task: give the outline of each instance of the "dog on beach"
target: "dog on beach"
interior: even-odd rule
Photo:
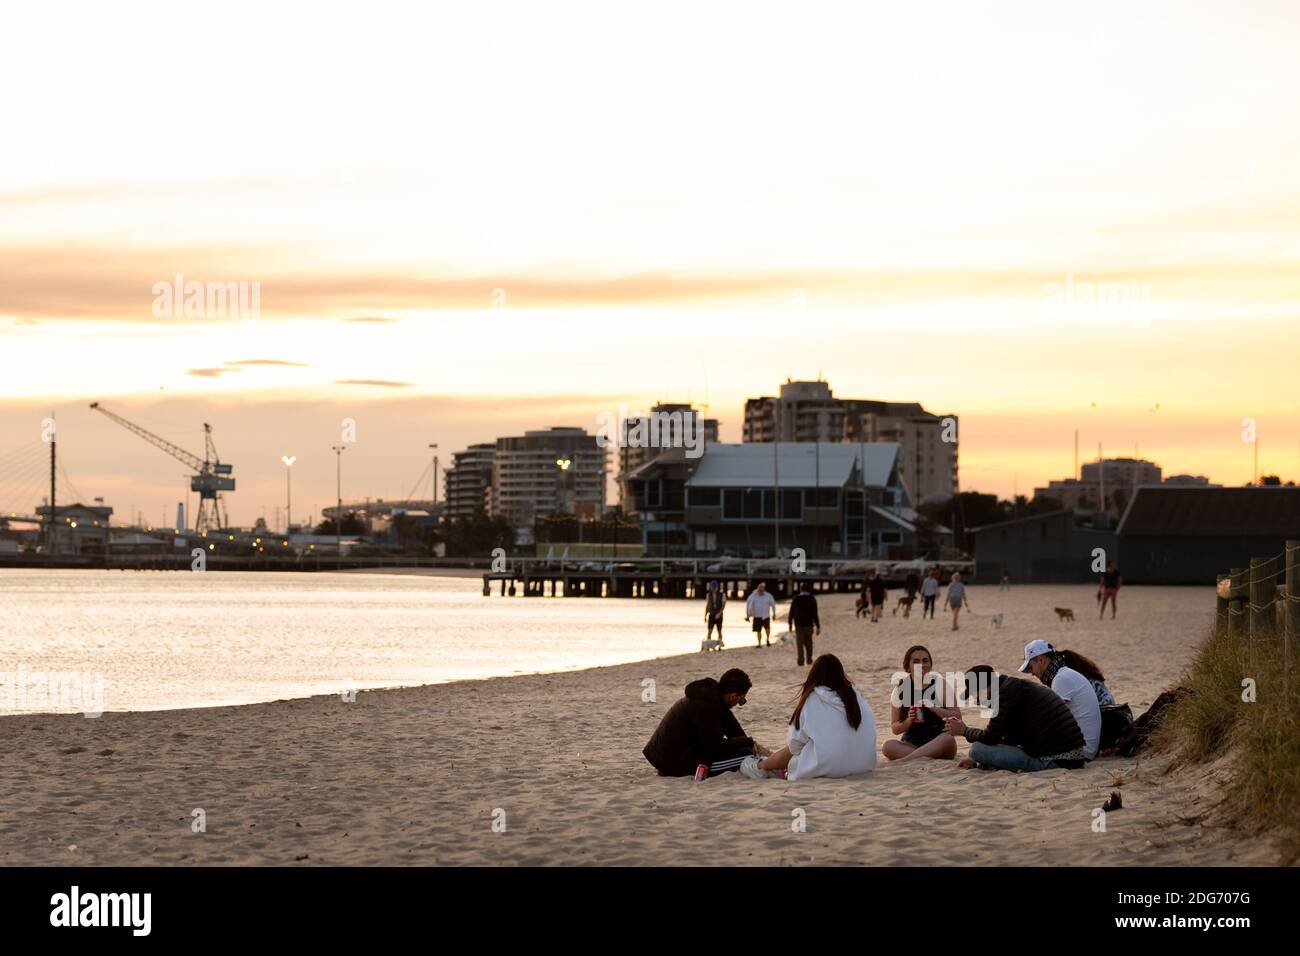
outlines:
[[[993,629],[1000,629],[1002,625],[1004,617],[1003,612],[999,612],[991,617],[991,625]]]
[[[910,614],[910,609],[916,599],[915,595],[910,596],[904,595],[899,598],[892,612],[895,617],[897,615],[899,608],[906,608]]]
[[[1072,609],[1058,607],[1053,609],[1058,616],[1058,622],[1071,621],[1069,622],[1074,622],[1074,615]]]
[[[775,643],[779,646],[786,646],[793,645],[795,636],[792,631],[787,631],[778,636]]]
[[[720,651],[722,641],[715,639],[706,639],[701,642],[700,652],[702,653],[710,651]]]
[[[859,595],[855,601],[855,617],[859,618],[867,615],[871,612],[867,603],[866,599],[863,595]]]

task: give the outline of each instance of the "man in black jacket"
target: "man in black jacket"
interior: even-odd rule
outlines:
[[[1085,763],[1085,742],[1078,724],[1065,701],[1048,687],[1037,682],[995,673],[989,665],[979,665],[967,671],[967,698],[984,706],[992,705],[994,714],[985,728],[968,728],[960,717],[946,718],[945,730],[954,736],[963,736],[971,744],[969,757],[958,764],[963,767],[978,765],[986,768],[1019,771],[1037,771],[1061,767],[1077,769]]]
[[[706,765],[710,776],[738,769],[743,759],[755,753],[754,741],[746,735],[731,711],[735,706],[743,706],[752,683],[744,670],[730,669],[718,680],[706,678],[688,684],[683,698],[670,707],[642,752],[661,776],[689,776],[695,773],[697,766]]]
[[[805,660],[809,666],[813,663],[813,649],[812,640],[814,633],[820,634],[820,625],[816,598],[805,584],[800,589],[798,594],[792,599],[788,613],[788,627],[795,631],[797,648],[797,666],[804,666]]]

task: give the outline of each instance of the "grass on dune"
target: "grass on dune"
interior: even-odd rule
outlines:
[[[1234,758],[1223,807],[1240,826],[1252,833],[1273,832],[1285,863],[1300,862],[1300,670],[1293,645],[1288,661],[1281,633],[1253,640],[1218,626],[1201,646],[1179,683],[1191,692],[1177,702],[1161,723],[1154,742],[1157,748],[1175,751],[1183,764],[1202,764],[1226,754]],[[1254,680],[1253,702],[1249,698],[1248,679]]]

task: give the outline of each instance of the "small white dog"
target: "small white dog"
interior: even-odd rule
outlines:
[[[992,616],[991,623],[993,629],[1000,629],[1002,625],[1004,617],[1003,611]]]
[[[709,651],[719,651],[721,648],[721,641],[716,639],[706,639],[701,642],[700,652],[703,653]]]
[[[778,636],[776,643],[779,646],[786,646],[793,645],[795,639],[795,635],[793,631],[787,631]]]

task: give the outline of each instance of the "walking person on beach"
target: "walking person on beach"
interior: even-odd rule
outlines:
[[[1097,693],[1085,676],[1065,664],[1063,657],[1050,643],[1043,640],[1035,640],[1025,646],[1024,660],[1019,669],[1021,673],[1030,672],[1043,684],[1049,687],[1067,704],[1084,738],[1084,756],[1088,761],[1095,758],[1099,748],[1102,726],[1102,717]]]
[[[848,678],[839,659],[833,655],[823,654],[813,662],[796,702],[787,730],[787,744],[765,758],[749,757],[742,762],[741,773],[754,778],[777,777],[794,780],[816,777],[840,777],[872,771],[876,764],[876,727],[873,713],[864,698]]]
[[[1078,724],[1065,701],[1049,688],[1035,682],[996,673],[989,665],[977,665],[966,672],[967,697],[982,707],[990,707],[996,711],[985,728],[968,728],[961,717],[952,717],[945,720],[945,730],[955,737],[961,736],[971,743],[969,756],[958,762],[960,769],[975,767],[1033,772],[1061,767],[1076,770],[1084,765],[1085,741]]]
[[[895,703],[891,700],[891,732],[900,735],[902,739],[886,741],[882,748],[883,755],[889,760],[899,762],[918,757],[952,759],[957,753],[957,742],[944,728],[945,718],[962,716],[956,704],[955,691],[936,677],[933,681],[926,681],[933,667],[932,655],[924,646],[914,645],[905,652],[902,671],[908,676],[900,683]],[[935,685],[935,693],[925,694],[931,684]],[[950,703],[952,707],[936,705]],[[915,681],[919,672],[920,682]]]
[[[960,572],[953,572],[946,594],[945,603],[952,613],[952,631],[958,630],[958,618],[963,605],[969,610],[969,605],[966,595],[966,588],[961,579]]]
[[[701,765],[706,768],[705,775],[712,776],[738,769],[743,759],[756,753],[754,741],[747,736],[731,711],[734,707],[743,706],[752,683],[744,671],[734,668],[725,672],[719,680],[704,678],[688,684],[683,697],[668,709],[643,751],[645,757],[661,776],[683,777],[693,775]]]
[[[936,567],[922,582],[921,591],[923,602],[922,618],[924,619],[927,612],[932,620],[934,619],[936,601],[940,586],[939,581],[939,571]]]
[[[776,602],[772,595],[766,591],[765,582],[759,582],[746,600],[746,621],[753,620],[753,630],[756,635],[758,646],[763,647],[765,635],[770,647],[770,633],[771,619],[775,612]]]
[[[1122,579],[1118,571],[1116,562],[1112,560],[1107,565],[1106,570],[1103,574],[1099,584],[1099,593],[1101,597],[1099,619],[1103,618],[1107,603],[1111,603],[1112,619],[1116,616],[1117,606],[1116,601],[1118,591],[1122,583]]]
[[[917,595],[921,588],[921,580],[919,575],[914,571],[909,571],[904,580],[904,588],[906,600],[904,604],[903,616],[906,620],[910,615],[910,611]]]
[[[866,589],[871,611],[871,623],[879,623],[886,598],[886,587],[883,577],[876,570],[872,570],[867,573]]]
[[[707,629],[706,640],[711,639],[715,628],[717,629],[719,649],[724,646],[722,630],[723,616],[727,599],[725,592],[719,588],[717,581],[710,581],[707,586],[705,614]]]
[[[808,665],[813,664],[813,633],[820,634],[820,624],[817,601],[806,584],[803,584],[789,606],[787,622],[788,627],[795,632],[797,652],[797,666],[803,667],[806,659]]]

